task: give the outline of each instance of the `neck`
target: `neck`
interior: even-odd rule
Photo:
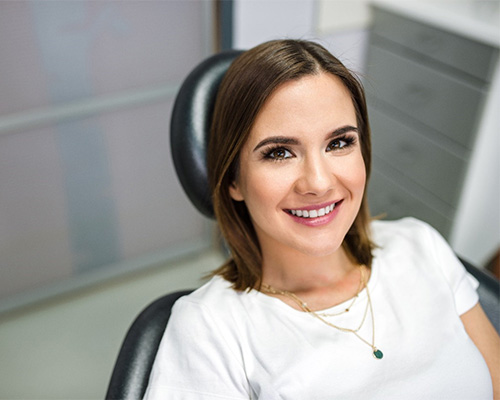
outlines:
[[[359,289],[361,276],[358,266],[349,257],[342,246],[332,253],[324,256],[312,256],[290,249],[285,252],[263,251],[263,284],[268,285],[275,289],[293,293],[309,304],[312,309],[317,310],[329,308],[352,298],[356,295]],[[272,295],[279,298],[293,308],[300,309],[295,303],[285,296]],[[365,283],[369,278],[369,270],[364,269],[365,273]]]
[[[262,270],[263,272],[263,283],[282,289],[297,293],[302,292],[309,292],[322,289],[336,287],[341,287],[347,276],[356,270],[356,264],[352,262],[342,246],[335,252],[325,256],[312,256],[297,252],[287,252],[287,254],[264,254]]]

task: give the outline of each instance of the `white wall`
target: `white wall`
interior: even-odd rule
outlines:
[[[322,1],[306,0],[302,1],[290,0],[235,0],[234,9],[233,47],[243,49],[247,49],[268,40],[286,38],[294,38],[314,40],[322,44],[350,68],[359,73],[363,73],[367,41],[367,26],[369,19],[367,1]]]
[[[212,29],[211,2],[179,1],[128,2],[0,1],[0,36],[8,39],[0,40],[0,265],[0,311],[18,300],[23,303],[36,289],[41,296],[50,295],[66,281],[69,288],[93,279],[104,270],[121,272],[125,263],[141,268],[137,260],[169,253],[181,247],[189,248],[210,240],[205,219],[193,207],[179,184],[170,155],[169,124],[173,100],[189,66],[195,65],[212,52]]]
[[[288,37],[293,38],[310,38],[315,35],[314,26],[314,0],[294,1],[278,1],[274,0],[266,1],[259,0],[255,1],[241,0],[235,0],[234,4],[233,15],[234,19],[233,26],[233,47],[243,49],[248,49],[260,43],[271,39]]]
[[[500,113],[500,62],[497,62],[496,70],[481,124],[479,130],[476,144],[471,159],[456,217],[450,242],[455,251],[466,259],[477,265],[485,265],[494,255],[500,244]]]

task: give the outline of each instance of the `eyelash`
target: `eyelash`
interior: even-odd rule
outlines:
[[[352,146],[356,141],[356,136],[346,135],[344,136],[338,137],[334,139],[329,143],[328,148],[330,148],[333,143],[345,142],[345,144],[341,147],[334,147],[335,149],[340,150],[346,149]]]
[[[355,144],[357,140],[355,136],[351,136],[345,135],[334,139],[328,144],[327,149],[328,152],[333,151],[341,151],[345,150]],[[290,149],[284,146],[278,145],[273,147],[266,149],[262,151],[262,158],[268,160],[279,162],[283,161],[291,157],[290,156],[280,157],[276,157],[276,153],[273,157],[273,153],[280,151],[290,153],[292,153]],[[341,141],[345,143],[341,146],[343,147],[338,147]]]

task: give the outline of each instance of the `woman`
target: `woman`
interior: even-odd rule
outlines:
[[[498,393],[500,340],[478,304],[474,278],[467,274],[444,240],[429,226],[412,218],[394,222],[370,221],[365,191],[370,170],[370,133],[363,89],[357,79],[320,45],[305,41],[284,40],[265,43],[242,54],[227,71],[217,96],[209,150],[209,170],[216,218],[231,251],[231,258],[215,272],[213,278],[200,289],[176,303],[156,359],[146,399],[394,399],[476,399],[489,398]]]

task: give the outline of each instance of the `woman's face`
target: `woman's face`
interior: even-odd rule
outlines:
[[[230,196],[237,201],[244,201],[248,209],[265,259],[267,255],[293,254],[297,251],[311,256],[324,256],[334,253],[341,245],[359,210],[363,195],[366,177],[365,167],[362,155],[355,111],[349,92],[338,78],[330,74],[322,73],[282,84],[269,98],[257,117],[248,139],[240,153],[239,174],[230,189]]]

